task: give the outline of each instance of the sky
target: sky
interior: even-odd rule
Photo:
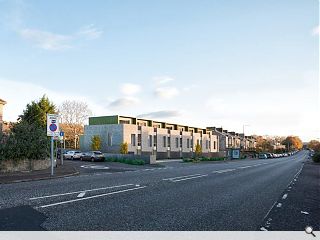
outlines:
[[[245,134],[272,135],[298,135],[305,141],[320,138],[319,35],[319,2],[315,0],[273,0],[267,1],[245,0],[165,0],[157,1],[137,0],[53,1],[19,0],[0,0],[0,98],[7,101],[4,111],[4,121],[15,121],[27,104],[45,94],[58,106],[65,100],[74,100],[86,102],[95,116],[114,115],[135,116],[198,127],[214,126],[241,133],[245,124]]]

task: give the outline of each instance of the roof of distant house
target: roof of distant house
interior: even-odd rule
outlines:
[[[0,103],[4,105],[4,104],[8,103],[0,98]]]

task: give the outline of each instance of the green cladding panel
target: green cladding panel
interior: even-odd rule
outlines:
[[[114,124],[118,124],[119,122],[119,118],[116,114],[116,116],[110,116],[94,117],[90,117],[89,120],[89,125],[97,125]]]

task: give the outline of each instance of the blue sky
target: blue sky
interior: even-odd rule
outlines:
[[[201,127],[212,126],[221,126],[227,129],[241,132],[243,124],[247,124],[246,130],[247,134],[298,135],[305,140],[320,137],[319,122],[319,13],[318,0],[256,1],[237,0],[229,1],[207,0],[117,1],[28,1],[0,0],[0,97],[8,101],[4,115],[4,120],[15,120],[28,102],[46,93],[57,105],[68,98],[87,102],[95,115],[119,114],[145,117]]]

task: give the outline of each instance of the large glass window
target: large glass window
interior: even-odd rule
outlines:
[[[176,148],[180,147],[179,146],[179,140],[180,139],[176,138]]]
[[[163,136],[163,147],[166,147],[166,136]]]
[[[190,139],[187,139],[187,148],[190,148]]]
[[[152,135],[149,135],[149,146],[152,147]]]

